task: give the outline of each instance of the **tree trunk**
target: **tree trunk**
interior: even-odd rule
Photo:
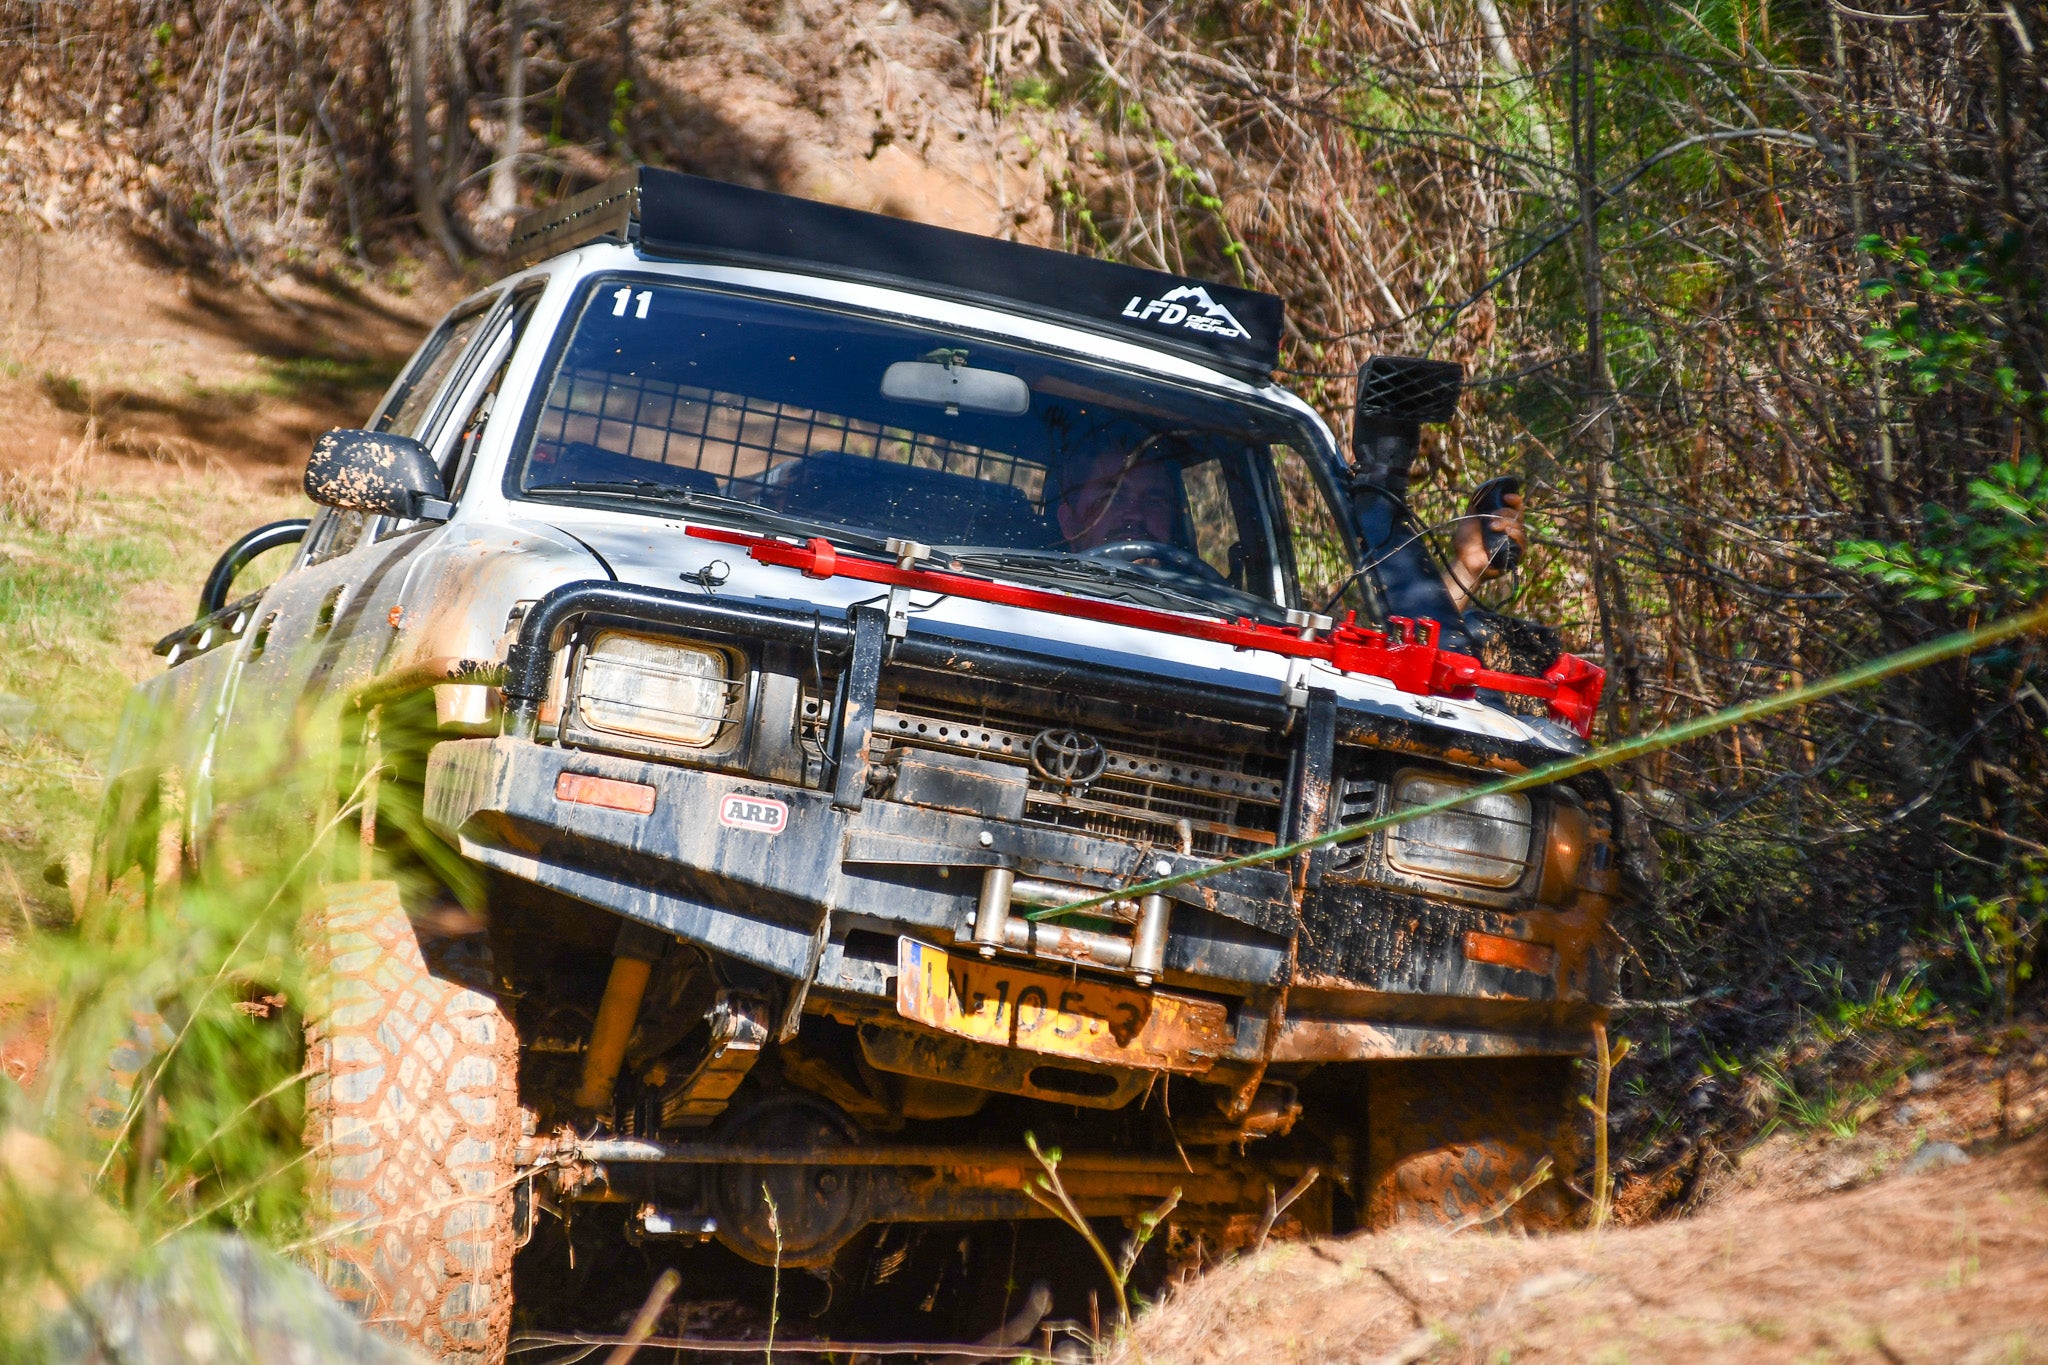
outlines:
[[[444,74],[444,110],[439,184],[441,202],[450,203],[461,179],[469,148],[469,111],[471,92],[468,68],[462,42],[469,20],[468,0],[444,0],[442,29]]]
[[[1613,394],[1604,347],[1604,294],[1598,218],[1601,197],[1598,182],[1596,63],[1588,48],[1592,18],[1587,9],[1595,0],[1574,0],[1571,9],[1570,71],[1574,165],[1579,202],[1581,280],[1585,318],[1584,382],[1585,406],[1579,429],[1588,451],[1584,466],[1584,500],[1592,585],[1602,640],[1604,660],[1611,674],[1602,706],[1610,733],[1619,733],[1621,684],[1627,675],[1627,650],[1622,641],[1624,603],[1615,600],[1603,539],[1602,494],[1610,492],[1613,439]]]
[[[444,251],[452,265],[460,266],[461,257],[441,201],[435,172],[431,133],[428,122],[431,67],[432,0],[411,0],[408,30],[408,56],[407,107],[413,195],[420,228]]]
[[[525,0],[508,0],[506,8],[506,90],[503,108],[504,127],[490,179],[489,200],[491,208],[502,215],[511,216],[518,212],[517,164],[522,147],[526,73],[524,53]]]

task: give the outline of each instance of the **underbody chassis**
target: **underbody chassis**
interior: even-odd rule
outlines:
[[[561,587],[527,609],[502,671],[499,733],[437,742],[426,755],[426,823],[491,879],[490,942],[522,1036],[521,1098],[535,1117],[520,1153],[525,1209],[624,1204],[629,1238],[716,1239],[751,1261],[823,1266],[871,1224],[971,1222],[1044,1216],[1024,1135],[1062,1148],[1057,1181],[1084,1216],[1130,1218],[1179,1193],[1178,1221],[1227,1240],[1258,1227],[1278,1192],[1309,1183],[1295,1216],[1318,1230],[1485,1212],[1540,1162],[1570,1149],[1570,1059],[1586,1051],[1607,980],[1605,925],[1618,885],[1613,799],[1603,784],[1539,792],[1524,864],[1489,887],[1433,882],[1379,835],[1125,899],[1121,888],[1286,844],[1384,812],[1413,772],[1516,773],[1555,755],[1410,724],[1311,687],[1264,695],[899,628],[885,606],[859,606],[841,620],[694,593],[590,582]],[[745,660],[718,752],[692,762],[585,722],[578,666],[593,639],[619,631],[708,642]],[[1522,1210],[1537,1221],[1567,1214],[1555,1188]]]

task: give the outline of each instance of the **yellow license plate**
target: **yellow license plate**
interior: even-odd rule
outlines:
[[[948,952],[908,938],[900,938],[897,1002],[900,1016],[935,1029],[983,1042],[1109,1064],[1196,1074],[1209,1071],[1231,1039],[1226,1008],[1217,1002],[1107,985]]]

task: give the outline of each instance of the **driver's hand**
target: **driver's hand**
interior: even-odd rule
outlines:
[[[1485,542],[1485,530],[1503,533],[1526,555],[1528,539],[1524,515],[1524,496],[1520,492],[1507,494],[1502,500],[1502,511],[1488,518],[1459,518],[1452,535],[1454,569],[1451,586],[1458,609],[1463,610],[1470,602],[1469,587],[1500,575],[1502,570],[1490,561]]]

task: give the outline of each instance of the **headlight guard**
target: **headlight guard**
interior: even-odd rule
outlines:
[[[601,741],[613,739],[700,751],[716,748],[740,718],[745,684],[745,661],[727,647],[623,630],[603,629],[577,655],[572,680],[576,727]]]
[[[1466,805],[1412,819],[1388,828],[1383,840],[1387,865],[1409,875],[1498,890],[1519,885],[1529,868],[1533,837],[1533,805],[1523,793],[1500,793],[1477,798]],[[1395,812],[1439,801],[1480,784],[1437,773],[1410,769],[1395,774],[1388,810]]]

